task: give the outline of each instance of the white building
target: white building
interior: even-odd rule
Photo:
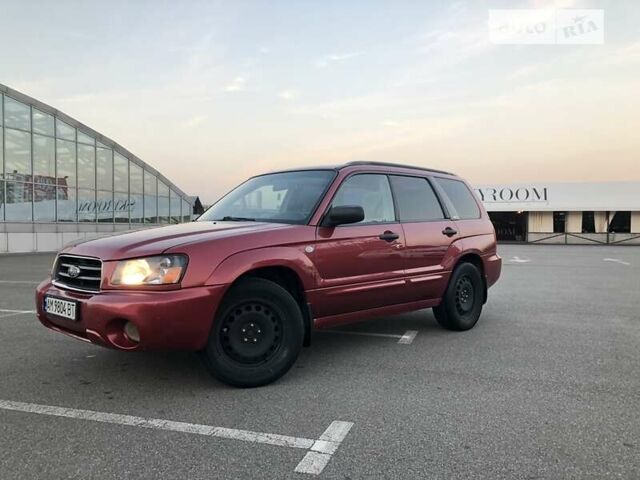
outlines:
[[[640,182],[604,182],[602,183],[543,183],[480,185],[476,186],[476,193],[484,204],[495,226],[498,239],[502,241],[563,244],[607,244],[640,245]]]
[[[158,171],[112,140],[48,105],[0,84],[0,253],[13,252],[56,251],[69,242],[99,237],[126,230],[190,221],[193,213],[193,200]]]

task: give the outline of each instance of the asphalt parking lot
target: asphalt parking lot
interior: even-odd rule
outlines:
[[[45,254],[0,256],[0,479],[56,478],[274,478],[567,479],[640,478],[640,248],[502,245],[503,277],[492,290],[479,324],[470,332],[456,333],[440,330],[429,310],[375,320],[343,328],[350,333],[319,332],[288,375],[271,386],[246,390],[230,388],[211,379],[195,354],[129,354],[106,350],[46,330],[33,315],[33,288],[48,272],[54,256]],[[313,457],[319,450],[329,457]]]

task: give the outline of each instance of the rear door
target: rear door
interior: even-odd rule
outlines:
[[[441,297],[446,285],[448,276],[446,272],[452,268],[445,263],[446,255],[452,242],[458,238],[455,222],[447,217],[445,210],[428,179],[424,177],[415,176],[391,175],[390,179],[399,217],[405,234],[405,245],[403,259],[411,300],[427,300]]]
[[[331,206],[352,205],[364,207],[365,219],[358,223],[333,227],[317,227],[317,241],[313,257],[315,265],[320,276],[319,283],[320,288],[314,292],[314,315],[320,317],[370,309],[408,301],[408,292],[405,285],[403,259],[404,233],[396,217],[388,178],[385,174],[356,173],[343,181],[332,201]]]

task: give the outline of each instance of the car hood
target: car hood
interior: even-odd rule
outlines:
[[[64,248],[62,252],[77,255],[97,257],[103,260],[115,260],[160,254],[168,249],[191,243],[202,242],[263,231],[274,230],[291,227],[285,224],[254,222],[211,222],[201,221],[125,232],[107,237],[90,240],[72,244]]]

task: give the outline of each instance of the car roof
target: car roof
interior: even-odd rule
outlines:
[[[346,168],[371,166],[376,167],[384,167],[394,169],[411,170],[415,170],[432,173],[455,176],[455,174],[446,171],[398,163],[373,161],[352,161],[343,164],[324,166],[310,166],[286,169],[268,172],[269,173],[279,173],[299,171],[318,170],[341,170]]]

